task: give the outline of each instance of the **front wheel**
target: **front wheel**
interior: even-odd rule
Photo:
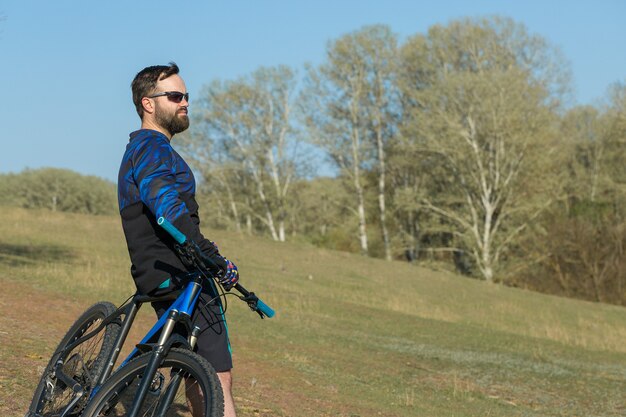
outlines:
[[[153,376],[151,385],[137,416],[188,416],[223,417],[223,393],[216,372],[206,360],[195,353],[185,349],[172,348]],[[132,360],[110,377],[93,398],[81,416],[85,417],[106,416],[125,416],[131,408],[135,395],[151,356],[150,351]]]
[[[113,322],[109,324],[96,334],[69,350],[66,348],[81,337],[95,330],[102,322],[117,309],[111,302],[99,302],[88,308],[70,328],[60,343],[44,371],[36,390],[27,416],[46,417],[54,417],[59,416],[70,406],[69,416],[79,415],[89,399],[90,393],[105,367],[105,363],[111,352],[120,329],[119,322]],[[58,378],[55,369],[58,363],[62,363],[62,372],[71,379],[73,384],[79,384],[83,391],[83,395],[79,397],[68,383]]]

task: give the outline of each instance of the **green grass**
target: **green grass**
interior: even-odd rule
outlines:
[[[236,299],[231,299],[228,312],[235,359],[235,394],[241,416],[626,416],[626,308],[559,298],[480,282],[397,262],[389,262],[325,250],[302,244],[287,244],[221,231],[204,230],[239,267],[244,285],[254,290],[278,312],[274,319],[261,321]],[[120,303],[134,290],[129,271],[129,261],[119,219],[3,208],[3,222],[0,226],[0,280],[19,282],[46,291],[51,298],[68,298],[82,306],[103,298]],[[16,395],[30,396],[37,377],[24,372]],[[2,344],[4,352],[21,352],[18,346]],[[48,343],[55,344],[62,334]]]

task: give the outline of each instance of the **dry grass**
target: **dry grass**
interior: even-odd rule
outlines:
[[[230,301],[228,314],[235,355],[236,395],[242,416],[406,416],[625,415],[620,397],[626,390],[626,309],[547,296],[475,281],[398,262],[392,264],[345,253],[322,250],[305,244],[285,244],[219,231],[204,230],[204,234],[219,242],[221,251],[233,258],[240,268],[244,285],[254,290],[278,312],[273,320],[260,321],[235,299]],[[126,248],[118,218],[5,209],[0,231],[0,281],[18,282],[49,294],[50,299],[74,299],[76,304],[85,305],[103,298],[119,303],[133,291]],[[35,386],[34,373],[25,371],[17,374],[24,381],[10,390],[17,399]],[[1,337],[4,363],[20,350]],[[52,345],[62,334],[41,336]],[[4,388],[12,383],[5,378],[0,380]]]

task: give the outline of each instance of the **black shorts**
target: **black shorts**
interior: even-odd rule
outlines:
[[[196,349],[197,353],[206,359],[218,373],[228,371],[233,368],[231,349],[228,334],[228,329],[221,302],[214,281],[209,281],[211,285],[205,285],[203,290],[199,298],[193,317],[193,323],[200,328],[200,333],[197,340]],[[151,303],[156,312],[159,319],[174,301],[163,301]],[[169,290],[177,289],[176,284],[171,284],[166,288],[159,289],[159,295]]]

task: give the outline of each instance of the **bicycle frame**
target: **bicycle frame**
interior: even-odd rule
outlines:
[[[190,336],[187,342],[192,349],[196,341],[190,337],[194,332],[191,328],[191,317],[196,306],[202,288],[201,277],[196,277],[186,284],[183,290],[179,290],[167,295],[157,297],[137,294],[132,298],[130,302],[123,306],[113,314],[118,317],[124,315],[122,322],[122,327],[113,348],[111,356],[107,362],[106,367],[96,383],[96,389],[106,381],[111,374],[137,314],[143,304],[149,302],[172,300],[177,296],[172,304],[119,366],[119,369],[140,353],[147,351],[153,346],[148,343],[161,331],[156,345],[164,345],[171,335],[175,324],[182,321],[189,331]]]
[[[90,399],[94,396],[102,385],[111,375],[138,312],[142,305],[149,302],[175,300],[172,304],[119,366],[118,369],[124,366],[132,359],[142,353],[152,350],[160,352],[156,357],[156,367],[168,351],[173,341],[170,340],[176,323],[183,322],[187,328],[188,332],[187,347],[193,350],[199,330],[197,327],[192,328],[191,319],[202,289],[202,282],[205,278],[198,275],[185,284],[183,289],[161,296],[154,296],[135,294],[128,303],[124,304],[108,317],[95,329],[79,338],[67,346],[66,350],[70,351],[75,347],[99,333],[106,326],[115,321],[120,322],[121,328],[111,353],[107,359],[105,367],[98,380],[94,382],[94,387],[90,394]],[[62,413],[61,417],[65,416],[84,395],[84,389],[63,371],[64,362],[60,361],[55,366],[55,376],[62,381],[74,391],[74,397]],[[159,338],[155,345],[149,343],[160,332]],[[148,383],[141,397],[145,396],[149,384]],[[135,401],[140,405],[142,401]],[[181,339],[175,340],[182,343]],[[147,382],[151,381],[150,377]]]
[[[212,284],[211,277],[202,272],[198,272],[184,287],[183,291],[177,291],[161,296],[154,296],[135,294],[128,303],[124,304],[108,317],[94,330],[65,347],[69,351],[100,332],[103,328],[116,320],[120,322],[121,328],[109,358],[107,358],[105,369],[94,384],[90,396],[90,400],[110,376],[140,307],[147,302],[175,300],[168,309],[121,364],[120,368],[124,366],[132,359],[141,353],[152,351],[152,355],[147,365],[134,399],[132,407],[126,417],[136,417],[151,384],[156,371],[174,343],[181,343],[190,349],[194,348],[199,332],[199,327],[192,327],[191,318],[197,304],[203,284],[208,283]],[[244,297],[240,297],[251,309],[259,314],[261,318],[274,316],[274,311],[254,294],[237,283],[234,287]],[[63,361],[59,361],[55,367],[55,376],[74,390],[75,396],[60,416],[64,417],[68,413],[84,394],[83,387],[63,372]],[[161,216],[157,222],[181,245],[188,243],[185,236]],[[177,390],[182,378],[177,377],[168,389],[165,402],[159,405],[158,416],[169,407],[168,402],[174,398],[172,396]],[[188,331],[188,339],[182,342],[180,338],[171,338],[175,325],[180,322],[184,323]],[[160,332],[157,343],[149,342]],[[202,261],[197,261],[200,271],[204,271]]]

